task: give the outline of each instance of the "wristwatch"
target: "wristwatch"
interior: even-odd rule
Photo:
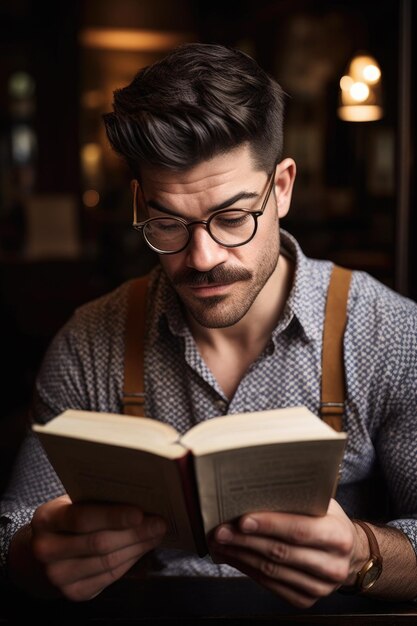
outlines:
[[[377,540],[371,528],[364,522],[360,520],[353,519],[352,522],[360,526],[366,534],[368,539],[370,550],[370,557],[357,574],[355,583],[351,586],[342,586],[338,591],[344,594],[356,594],[364,592],[368,590],[373,586],[380,576],[382,572],[383,560],[382,556],[380,552]]]

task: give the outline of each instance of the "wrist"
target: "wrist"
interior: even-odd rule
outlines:
[[[377,539],[370,525],[360,520],[352,520],[354,527],[360,527],[366,536],[368,545],[368,553],[365,561],[361,567],[357,571],[354,582],[352,579],[352,575],[350,574],[344,586],[339,589],[342,593],[351,594],[356,594],[365,592],[372,588],[377,581],[382,573],[383,559],[379,547]],[[351,559],[351,563],[353,570],[355,561],[359,559],[360,563],[362,558],[359,558],[362,553],[362,541],[359,542],[360,548],[352,551],[356,559]]]
[[[366,534],[362,527],[351,520],[354,540],[350,565],[348,578],[345,580],[344,585],[349,586],[356,584],[357,575],[369,558],[369,542]]]

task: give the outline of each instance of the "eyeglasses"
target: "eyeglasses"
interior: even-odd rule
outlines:
[[[275,167],[268,180],[267,192],[260,210],[240,209],[221,209],[215,212],[206,220],[195,220],[188,222],[180,217],[153,217],[141,222],[137,222],[137,195],[138,185],[135,186],[133,205],[134,218],[133,227],[141,232],[148,246],[159,254],[173,254],[178,253],[185,249],[191,240],[192,234],[191,227],[198,224],[204,225],[212,239],[222,246],[232,248],[244,245],[253,239],[256,233],[258,225],[258,219],[263,213],[268,202],[273,186],[275,175]]]

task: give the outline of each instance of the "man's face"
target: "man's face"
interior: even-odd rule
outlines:
[[[289,205],[295,169],[292,162],[288,159],[277,166],[275,183],[262,216],[258,217],[258,229],[253,239],[240,247],[228,248],[215,242],[202,224],[192,225],[192,237],[187,247],[179,253],[160,256],[160,262],[168,278],[177,292],[187,312],[200,325],[210,328],[221,328],[234,325],[245,316],[277,267],[279,255],[279,238],[278,217],[286,213]],[[142,168],[142,192],[146,202],[148,217],[164,217],[168,214],[183,218],[188,221],[208,219],[215,208],[227,203],[227,208],[243,208],[259,211],[268,190],[268,173],[255,169],[248,146],[244,145],[234,150],[206,161],[184,172],[175,172],[153,168]],[[228,205],[228,201],[244,193],[246,197]]]

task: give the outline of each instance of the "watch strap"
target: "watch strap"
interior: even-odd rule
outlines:
[[[382,557],[376,537],[369,525],[361,520],[352,519],[351,522],[361,527],[367,536],[370,552],[369,558],[362,567],[357,574],[355,583],[350,586],[343,586],[338,589],[340,593],[349,595],[361,593],[372,587],[378,578],[382,570],[383,557]],[[375,579],[372,583],[365,586],[363,584],[365,575],[374,564],[378,564],[379,572]]]
[[[352,523],[359,525],[364,531],[368,539],[370,550],[370,556],[378,557],[378,559],[382,561],[382,558],[377,540],[374,533],[371,529],[368,524],[360,520],[352,519]]]

